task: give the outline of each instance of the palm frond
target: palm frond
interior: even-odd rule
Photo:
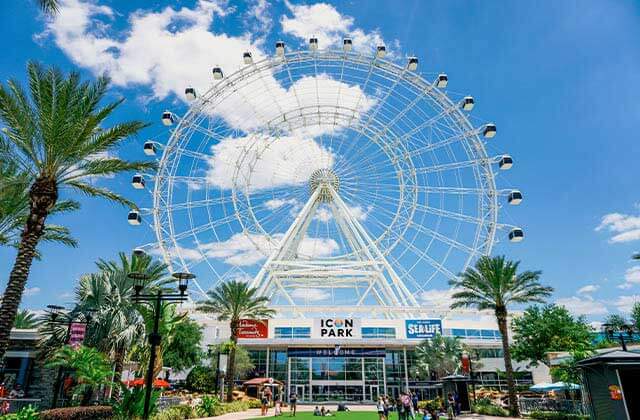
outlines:
[[[122,196],[107,189],[91,185],[78,181],[71,181],[65,184],[89,196],[94,197],[99,197],[104,198],[110,201],[132,208],[137,208],[136,204]]]

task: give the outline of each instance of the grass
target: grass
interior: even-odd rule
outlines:
[[[378,414],[374,411],[359,411],[337,412],[331,411],[333,415],[330,417],[321,417],[313,416],[313,411],[298,412],[295,417],[290,417],[287,409],[285,408],[282,415],[277,417],[273,416],[256,417],[255,419],[273,419],[280,418],[283,420],[290,419],[288,418],[299,420],[319,420],[323,419],[346,420],[378,420]],[[398,415],[394,412],[390,413],[389,420],[398,420]],[[422,420],[422,414],[416,416],[416,420]],[[440,417],[441,420],[445,420],[447,417]],[[273,413],[272,407],[269,412]],[[332,409],[332,406],[326,406]]]

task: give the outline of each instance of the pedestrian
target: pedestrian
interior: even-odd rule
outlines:
[[[454,397],[454,403],[455,415],[458,416],[460,415],[461,411],[461,404],[459,396],[460,395],[456,392],[455,391],[453,395]]]
[[[278,398],[275,403],[275,416],[280,416],[281,414],[281,402]]]
[[[451,420],[455,417],[455,410],[454,405],[455,407],[455,401],[453,395],[450,393],[448,393],[447,402],[447,411],[448,419]]]
[[[290,416],[294,416],[296,415],[297,405],[297,393],[293,390],[290,394],[289,398],[290,408]]]
[[[267,414],[269,401],[266,389],[263,388],[260,399],[261,401],[261,415],[264,416]]]
[[[381,395],[378,399],[377,406],[376,406],[379,417],[379,420],[386,420],[385,411],[385,407],[384,400],[382,396]]]

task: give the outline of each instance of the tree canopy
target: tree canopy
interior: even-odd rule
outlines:
[[[540,306],[536,305],[526,309],[524,313],[512,320],[513,344],[510,349],[515,360],[520,361],[531,360],[531,365],[536,366],[541,362],[548,366],[547,353],[554,351],[581,352],[590,351],[593,347],[591,329],[583,317],[574,318],[567,309],[561,306],[553,305]]]
[[[199,365],[204,354],[200,346],[203,335],[202,326],[188,318],[186,318],[175,325],[172,339],[164,351],[164,365],[172,368],[177,371],[180,371],[196,365]]]

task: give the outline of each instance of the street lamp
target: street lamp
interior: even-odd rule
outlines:
[[[154,309],[154,318],[153,331],[149,334],[148,338],[150,345],[150,355],[145,384],[145,394],[143,419],[148,420],[149,416],[151,395],[154,377],[153,370],[155,363],[157,347],[161,342],[162,338],[158,331],[161,312],[161,302],[183,302],[187,300],[187,289],[189,280],[195,278],[194,274],[186,272],[176,272],[171,275],[177,280],[179,293],[163,293],[162,289],[158,288],[156,293],[147,294],[143,293],[145,287],[147,282],[150,278],[149,274],[137,272],[128,273],[128,277],[134,281],[134,293],[132,299],[135,303],[146,303]]]
[[[462,358],[463,362],[465,358],[469,364],[469,374],[472,390],[474,403],[476,403],[476,398],[475,381],[473,369],[473,359],[467,350],[463,350],[461,360]],[[472,351],[476,358],[476,360],[479,360],[479,353],[477,349],[473,349]]]
[[[68,318],[63,318],[64,315],[67,315],[65,307],[51,304],[47,306],[51,324],[60,325],[66,325],[66,331],[63,340],[63,345],[70,341],[71,335],[71,328],[74,323],[83,323],[87,325],[91,322],[93,310],[86,310],[83,312],[68,314]],[[62,393],[62,378],[63,368],[60,366],[57,373],[56,380],[54,383],[54,393],[52,403],[52,408],[56,408],[60,394]],[[84,319],[83,321],[79,321],[76,319],[77,315],[82,315]]]

